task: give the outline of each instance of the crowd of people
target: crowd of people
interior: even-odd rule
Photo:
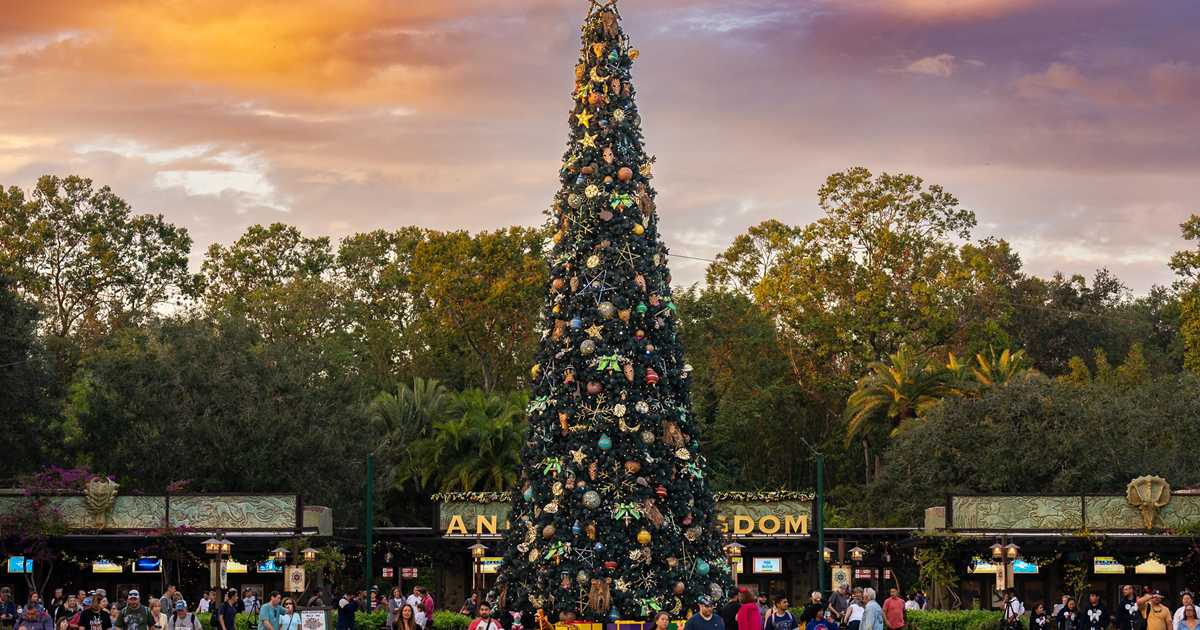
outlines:
[[[209,590],[201,595],[193,607],[174,586],[168,586],[160,596],[144,599],[137,589],[111,602],[105,589],[65,593],[57,588],[48,602],[35,593],[18,606],[7,588],[0,589],[0,630],[237,630],[236,615],[247,612],[256,616],[258,630],[302,630],[298,600],[273,592],[262,597],[250,589]],[[908,612],[927,608],[929,602],[922,591],[913,591],[903,598],[895,587],[881,603],[875,589],[840,587],[826,597],[815,591],[803,605],[793,608],[785,595],[768,596],[742,587],[718,610],[718,602],[702,597],[695,614],[689,616],[681,630],[908,630]],[[1091,592],[1082,604],[1067,594],[1051,605],[1042,601],[1027,608],[1011,588],[1004,592],[1000,607],[1002,630],[1200,630],[1200,610],[1191,592],[1181,592],[1173,610],[1160,590],[1124,586],[1120,600],[1109,608],[1100,592]],[[336,630],[356,630],[356,612],[386,611],[386,630],[430,630],[436,603],[426,587],[416,585],[407,596],[397,587],[386,595],[378,591],[346,590],[336,602]],[[457,612],[472,618],[468,630],[524,630],[520,612],[494,609],[477,591],[467,598]],[[656,630],[679,630],[666,612],[657,612],[652,619]],[[575,624],[574,611],[563,611],[554,623]],[[304,606],[323,606],[325,597],[318,593],[307,599]],[[532,630],[536,630],[551,621],[540,616]],[[207,625],[196,615],[209,612]]]
[[[1165,594],[1149,587],[1125,585],[1116,606],[1109,607],[1103,600],[1103,595],[1098,591],[1091,592],[1082,604],[1070,595],[1063,595],[1059,602],[1050,605],[1040,602],[1027,609],[1011,588],[1004,592],[1002,620],[1005,630],[1016,630],[1023,627],[1022,617],[1026,617],[1029,630],[1152,630],[1200,630],[1200,609],[1192,592],[1184,591],[1179,594],[1177,607],[1172,609]]]

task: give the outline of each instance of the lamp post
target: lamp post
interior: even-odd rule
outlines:
[[[1015,543],[1009,542],[1005,536],[989,547],[997,576],[996,587],[998,591],[1013,587],[1015,583],[1012,568],[1015,561],[1019,559],[1020,549]]]
[[[224,532],[218,531],[215,536],[204,541],[205,552],[209,555],[215,557],[210,566],[210,588],[215,587],[219,585],[222,589],[226,588],[226,575],[222,569],[224,557],[231,554],[233,543],[224,537]]]
[[[825,546],[824,531],[824,461],[823,454],[812,446],[808,441],[801,437],[801,442],[813,453],[816,472],[816,492],[814,508],[814,525],[817,536],[817,548],[822,551]],[[827,563],[822,552],[817,555],[819,583],[819,591],[824,592],[827,587]]]
[[[310,547],[306,547],[300,551],[302,558],[305,563],[314,561],[318,553],[316,549]]]
[[[738,569],[737,564],[734,560],[741,558],[743,550],[745,546],[735,541],[732,541],[726,544],[724,549],[729,560],[733,576],[734,586],[737,587],[739,582]]]
[[[477,579],[481,572],[481,562],[488,548],[482,544],[477,537],[475,544],[468,547],[473,560],[472,585],[472,591],[479,590]]]

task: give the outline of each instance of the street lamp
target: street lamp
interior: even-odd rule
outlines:
[[[282,547],[278,547],[271,551],[274,560],[279,564],[284,564],[290,551],[287,549]]]
[[[866,550],[858,546],[854,546],[850,551],[850,555],[853,562],[857,563],[861,563],[864,559],[866,554]]]
[[[479,542],[478,537],[476,543],[468,547],[473,560],[472,590],[478,590],[477,579],[481,572],[481,562],[488,548]]]
[[[315,560],[318,553],[316,549],[310,547],[306,547],[300,551],[300,553],[304,562],[311,562]]]
[[[1014,581],[1011,569],[1014,562],[1018,560],[1020,555],[1020,548],[1014,543],[1008,542],[1007,538],[1003,538],[989,547],[994,564],[997,578],[996,587],[998,591],[1013,587]]]
[[[233,543],[224,537],[224,532],[217,532],[215,536],[204,541],[203,543],[206,553],[215,557],[210,566],[210,587],[216,587],[219,580],[219,585],[222,589],[226,588],[225,574],[221,570],[223,560],[226,555],[230,555]]]
[[[733,577],[735,587],[738,586],[738,568],[735,559],[742,557],[742,552],[745,546],[735,541],[731,541],[723,547],[729,560]]]
[[[824,547],[822,550],[822,556],[824,560],[827,564],[831,563],[833,558],[833,550],[828,547]]]

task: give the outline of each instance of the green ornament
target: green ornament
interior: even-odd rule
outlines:
[[[644,303],[639,303],[636,309],[639,314],[645,314],[648,310],[648,306]]]

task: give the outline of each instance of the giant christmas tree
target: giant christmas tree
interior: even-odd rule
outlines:
[[[562,185],[552,204],[556,231],[544,312],[545,332],[531,373],[532,385],[528,437],[522,453],[521,487],[515,494],[504,559],[494,595],[513,610],[577,611],[581,619],[641,618],[659,609],[679,615],[693,608],[698,597],[725,598],[731,582],[690,402],[689,372],[678,337],[665,246],[661,243],[651,181],[653,158],[645,154],[630,70],[638,55],[621,30],[615,1],[593,0],[582,33],[582,49],[575,71],[574,106],[569,117],[571,132],[560,173]]]

